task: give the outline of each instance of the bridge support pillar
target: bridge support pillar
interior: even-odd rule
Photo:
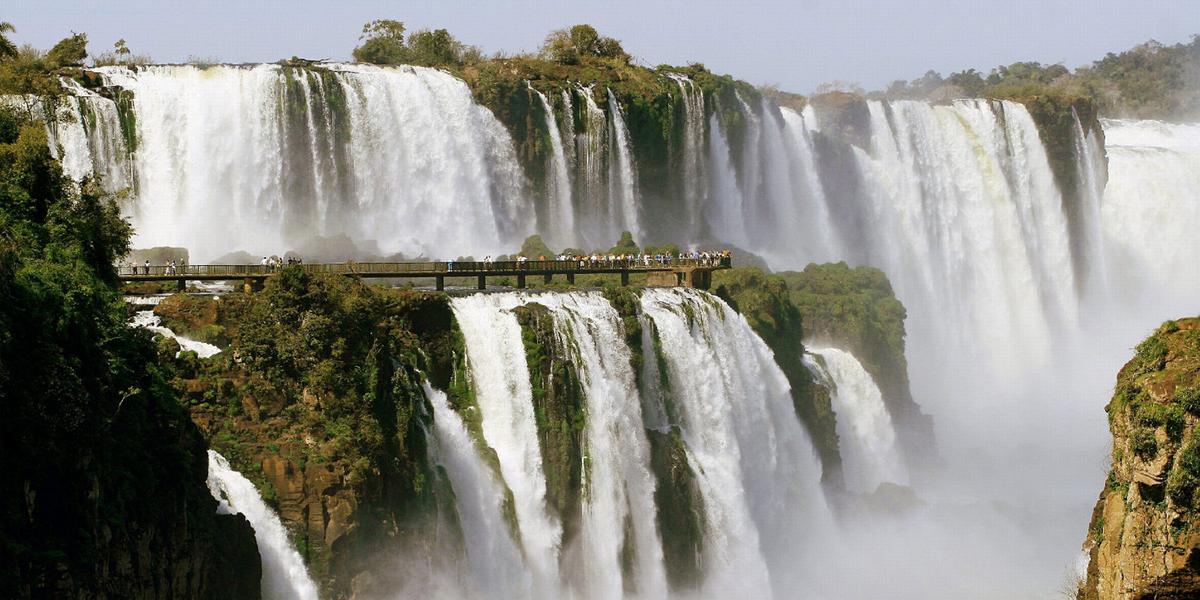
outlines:
[[[477,290],[486,290],[486,275],[479,275],[477,279]]]
[[[546,273],[543,277],[543,283],[547,285],[551,284],[552,282],[552,274],[548,273]]]
[[[566,274],[566,276],[568,284],[574,285],[575,281],[575,274],[572,272]]]
[[[519,289],[524,289],[526,286],[526,275],[522,274],[517,274],[517,280],[516,287]]]
[[[444,291],[445,285],[445,276],[436,276],[435,281],[436,291]]]
[[[182,279],[181,279],[177,281],[177,290],[181,292],[187,291],[186,290],[186,280]]]
[[[630,275],[628,271],[622,271],[620,275],[621,275],[621,286],[629,286],[630,282]]]

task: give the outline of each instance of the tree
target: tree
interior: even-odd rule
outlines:
[[[969,69],[951,74],[947,79],[950,84],[959,88],[967,97],[978,97],[983,95],[986,87],[986,83],[980,73],[973,69]]]
[[[411,63],[424,66],[432,66],[461,65],[463,45],[459,42],[445,29],[421,30],[409,36],[408,45],[408,53]]]
[[[119,59],[123,59],[129,56],[131,53],[127,46],[126,41],[122,38],[117,41],[114,45],[114,51],[118,58]]]
[[[358,62],[377,64],[402,64],[409,61],[409,50],[406,46],[404,38],[405,26],[401,21],[383,19],[369,22],[363,26],[360,39],[364,42],[353,50],[353,58]]]
[[[16,31],[14,26],[8,22],[0,22],[0,60],[15,58],[18,54],[18,50],[14,43],[4,34],[8,33],[12,33]]]
[[[607,253],[614,254],[638,254],[640,250],[633,238],[631,232],[627,231],[623,231],[615,246],[610,249]]]
[[[542,57],[564,64],[575,64],[593,58],[606,58],[615,59],[628,63],[630,58],[616,39],[602,36],[590,24],[579,24],[568,29],[555,31],[548,35],[541,49]]]
[[[60,41],[47,53],[46,60],[51,68],[74,66],[81,66],[88,55],[87,50],[87,37],[85,33],[73,33],[73,35]]]

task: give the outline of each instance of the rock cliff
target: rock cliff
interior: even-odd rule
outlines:
[[[1200,478],[1200,334],[1200,317],[1167,322],[1137,347],[1136,356],[1120,370],[1113,398],[1106,408],[1113,437],[1112,467],[1094,510],[1084,548],[1089,554],[1090,564],[1076,596],[1082,600],[1104,599],[1195,598],[1200,596]]]

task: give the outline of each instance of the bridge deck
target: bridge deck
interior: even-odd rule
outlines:
[[[291,265],[310,273],[336,274],[369,278],[436,278],[440,289],[446,277],[478,278],[482,287],[484,278],[498,276],[517,276],[522,288],[526,276],[539,276],[567,275],[571,282],[577,274],[621,274],[624,283],[632,273],[686,273],[697,270],[708,271],[731,267],[730,258],[719,259],[676,259],[668,261],[644,261],[622,260],[608,261],[542,260],[490,262],[467,262],[453,261],[366,263],[319,263]],[[118,278],[125,282],[206,280],[211,281],[234,280],[261,281],[282,271],[284,267],[257,265],[187,265],[174,267],[166,266],[122,266],[118,268]]]

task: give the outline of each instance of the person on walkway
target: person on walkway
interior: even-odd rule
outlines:
[[[148,275],[150,274],[150,261],[147,259],[144,264],[145,274]]]

